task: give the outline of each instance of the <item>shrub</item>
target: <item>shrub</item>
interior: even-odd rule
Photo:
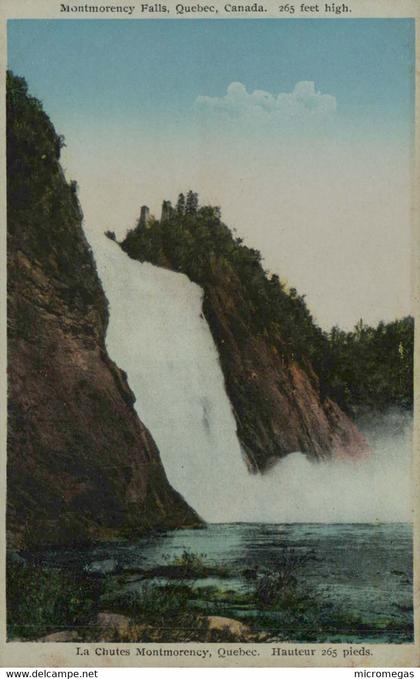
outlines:
[[[308,562],[314,559],[314,554],[311,552],[301,555],[297,554],[292,548],[285,548],[274,565],[273,570],[267,572],[260,576],[257,581],[255,587],[255,597],[259,604],[267,608],[275,607],[283,603],[302,599],[306,594],[299,583],[297,576],[297,571]]]
[[[207,555],[202,553],[194,553],[186,549],[180,555],[171,560],[167,554],[163,556],[167,569],[174,569],[180,578],[204,578],[210,575],[217,575],[220,577],[228,577],[229,571],[224,565],[209,565],[206,561]]]
[[[188,610],[188,604],[191,591],[189,587],[182,584],[174,583],[167,585],[159,585],[155,583],[145,582],[140,588],[113,596],[112,593],[104,602],[111,604],[114,609],[131,616],[137,620],[150,622],[161,623]]]
[[[195,641],[203,640],[207,626],[207,622],[198,612],[194,611],[190,604],[190,599],[194,598],[194,593],[191,587],[179,582],[162,585],[146,582],[138,589],[113,596],[112,595],[103,600],[113,611],[118,611],[125,615],[129,615],[138,626],[143,627],[140,640],[158,642]]]
[[[205,569],[205,561],[206,555],[202,553],[198,554],[191,552],[187,550],[184,550],[181,555],[177,557],[169,563],[169,565],[178,566],[184,568],[188,570],[200,571]]]
[[[7,565],[7,622],[9,638],[20,637],[36,639],[53,631],[87,626],[97,612],[100,595],[100,584],[91,578],[64,573],[60,570],[14,562]]]

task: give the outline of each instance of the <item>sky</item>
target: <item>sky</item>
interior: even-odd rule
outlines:
[[[224,221],[250,245],[262,251],[265,267],[305,294],[312,313],[321,326],[350,328],[361,318],[370,323],[397,318],[410,312],[412,151],[414,104],[414,24],[410,19],[314,20],[183,20],[18,20],[8,22],[9,68],[27,79],[30,92],[40,99],[59,133],[67,140],[62,159],[68,177],[78,180],[87,236],[96,249],[99,235],[111,228],[120,237],[133,226],[142,204],[147,204],[158,217],[162,199],[176,199],[178,193],[192,188],[200,194],[201,202],[221,205]]]

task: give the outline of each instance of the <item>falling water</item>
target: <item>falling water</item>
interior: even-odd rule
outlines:
[[[374,454],[363,462],[347,461],[313,464],[299,452],[289,455],[264,476],[250,474],[247,469],[236,434],[235,422],[227,395],[215,345],[201,309],[202,290],[184,275],[132,260],[114,243],[104,237],[92,242],[100,276],[110,303],[110,320],[107,336],[107,348],[112,359],[127,372],[129,384],[136,396],[136,408],[140,417],[150,430],[159,448],[163,464],[170,482],[207,522],[365,522],[410,520],[410,489],[409,476],[410,426],[405,426],[398,436],[372,437]]]

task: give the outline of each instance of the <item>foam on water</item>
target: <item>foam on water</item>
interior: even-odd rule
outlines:
[[[347,461],[313,464],[299,452],[289,455],[264,476],[249,474],[236,435],[236,427],[213,339],[201,311],[202,289],[183,275],[132,260],[113,242],[103,237],[91,241],[103,285],[110,304],[110,320],[107,336],[107,348],[112,359],[127,372],[129,384],[137,399],[135,406],[140,417],[150,430],[159,448],[163,464],[170,482],[206,521],[213,522],[362,522],[410,520],[410,425],[405,426],[398,436],[382,437],[376,433],[372,440],[374,454],[363,462]]]

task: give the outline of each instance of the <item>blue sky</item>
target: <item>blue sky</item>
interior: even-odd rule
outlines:
[[[313,313],[322,326],[352,327],[360,318],[373,323],[405,315],[410,311],[410,281],[412,162],[414,103],[414,23],[412,19],[150,20],[64,20],[15,20],[8,23],[8,67],[27,79],[30,92],[40,99],[59,133],[67,140],[62,159],[67,176],[78,180],[86,233],[98,257],[104,230],[112,229],[121,237],[135,222],[141,204],[147,204],[158,216],[161,202],[191,188],[199,192],[202,202],[220,205],[226,222],[251,246],[262,250],[266,267],[305,294]]]
[[[164,20],[92,21],[62,20],[58,21],[30,20],[10,21],[8,28],[9,50],[9,67],[27,78],[32,91],[42,99],[52,116],[59,115],[60,119],[73,114],[106,119],[117,116],[122,119],[157,115],[184,116],[198,95],[221,96],[230,82],[240,80],[249,90],[290,91],[298,81],[314,81],[321,92],[335,95],[341,117],[355,120],[371,116],[383,122],[408,124],[413,112],[414,24],[412,20],[291,20],[224,20],[210,21]]]

